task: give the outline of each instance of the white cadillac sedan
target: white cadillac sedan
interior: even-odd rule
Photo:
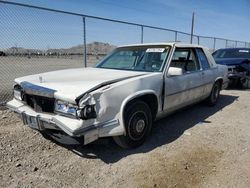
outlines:
[[[155,120],[186,106],[205,100],[211,106],[215,105],[220,94],[220,90],[226,87],[228,83],[227,74],[227,67],[222,65],[217,65],[207,49],[201,46],[177,43],[158,43],[154,44],[142,44],[122,46],[116,49],[93,68],[83,68],[62,70],[27,76],[15,79],[14,94],[14,99],[7,103],[7,107],[20,115],[24,124],[31,128],[39,131],[46,136],[55,133],[67,136],[78,140],[82,140],[85,145],[96,140],[101,137],[108,137],[112,136],[118,145],[125,148],[137,147],[143,143],[151,132],[152,125]]]

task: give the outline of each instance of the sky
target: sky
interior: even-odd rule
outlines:
[[[152,0],[61,0],[12,0],[15,2],[68,11],[84,14],[132,22],[177,30],[190,33],[192,13],[195,12],[195,21],[194,34],[215,37],[225,38],[234,40],[250,42],[250,0]],[[13,6],[0,3],[0,37],[1,35],[0,48],[7,48],[13,46],[20,46],[28,48],[46,49],[51,48],[65,48],[83,43],[83,26],[81,17],[67,15]],[[119,45],[133,43],[140,43],[141,37],[140,35],[141,29],[137,27],[92,19],[86,19],[86,26],[87,42],[99,41],[111,43],[115,45]],[[170,32],[158,31],[151,29],[144,28],[144,42],[162,42],[174,40],[174,33]],[[201,43],[211,47],[213,41],[209,39],[200,39]],[[191,39],[185,35],[178,35],[178,40],[187,42]],[[223,46],[225,42],[218,40],[217,45]]]

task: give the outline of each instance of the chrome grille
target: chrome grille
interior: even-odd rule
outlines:
[[[32,108],[37,112],[43,112],[52,113],[54,112],[54,108],[55,100],[54,98],[49,98],[41,96],[30,95],[28,94],[24,94],[24,98],[23,99],[26,103],[26,104]]]

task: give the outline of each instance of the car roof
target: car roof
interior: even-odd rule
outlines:
[[[135,44],[127,45],[119,46],[119,48],[126,47],[135,47],[139,46],[137,47],[142,46],[157,46],[161,45],[166,46],[172,46],[176,45],[174,46],[183,48],[188,47],[196,47],[203,48],[205,47],[196,44],[192,44],[177,42],[169,42],[165,43],[163,42],[161,43],[149,43]]]

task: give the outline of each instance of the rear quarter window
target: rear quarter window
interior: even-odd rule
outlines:
[[[203,70],[210,69],[211,68],[208,60],[205,54],[201,48],[197,48],[196,50],[198,58],[199,61]]]

